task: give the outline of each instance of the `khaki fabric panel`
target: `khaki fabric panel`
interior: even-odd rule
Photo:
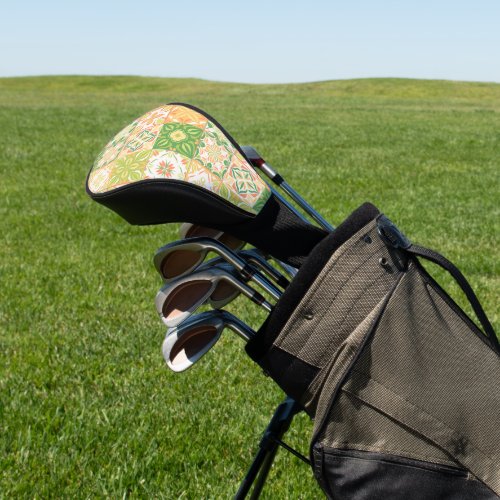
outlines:
[[[444,465],[456,467],[460,465],[440,448],[417,433],[362,401],[354,395],[341,391],[329,415],[328,420],[319,442],[323,447],[350,450],[355,450],[382,453]]]
[[[317,326],[316,331],[318,338],[329,340],[318,353],[319,366],[324,368],[335,355],[339,347],[351,334],[370,314],[393,287],[397,274],[388,272],[377,263],[379,258],[376,254],[372,259],[371,265],[363,266],[363,272],[358,272],[352,279],[350,285],[341,290],[332,304]],[[300,357],[307,360],[307,355],[311,350],[311,346],[305,345]]]
[[[392,295],[371,340],[362,353],[345,388],[361,399],[379,408],[439,445],[498,494],[500,493],[500,358],[472,331],[470,326],[451,308],[428,282],[417,266],[412,265]]]
[[[389,253],[377,234],[376,222],[373,221],[354,235],[340,248],[333,255],[290,318],[274,343],[279,348],[318,368],[323,368],[336,353],[345,340],[370,313],[393,286],[400,274],[392,264]],[[388,262],[384,268],[378,261],[382,258]]]
[[[337,387],[344,377],[350,366],[354,361],[367,337],[372,330],[382,311],[386,303],[388,294],[386,294],[373,310],[364,319],[342,342],[337,344],[335,354],[328,363],[318,374],[310,385],[301,402],[304,406],[309,415],[313,415],[315,420],[315,432],[317,427],[322,421],[326,412],[328,412],[331,399],[335,393]]]

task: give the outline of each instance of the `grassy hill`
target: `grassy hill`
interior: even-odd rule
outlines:
[[[197,105],[218,119],[241,144],[253,144],[326,218],[336,225],[364,201],[372,201],[395,221],[413,240],[441,251],[460,267],[472,283],[498,331],[500,323],[496,301],[500,290],[499,269],[500,84],[383,79],[333,81],[294,85],[247,85],[184,79],[67,76],[0,79],[0,233],[3,239],[0,248],[0,497],[46,497],[134,496],[173,498],[231,498],[251,461],[261,434],[282,394],[244,354],[241,342],[229,333],[193,370],[177,375],[166,369],[159,349],[165,333],[152,303],[160,283],[150,262],[155,249],[176,237],[177,226],[133,227],[85,196],[85,176],[99,150],[119,130],[136,117],[162,103],[181,101]],[[279,453],[263,498],[318,498],[319,491],[307,467],[284,451]],[[287,441],[306,453],[312,424],[300,414],[287,435]],[[263,316],[244,299],[238,299],[229,309],[256,327]],[[436,274],[469,311],[461,297],[445,275]]]

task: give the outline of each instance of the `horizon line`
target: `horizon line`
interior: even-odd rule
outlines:
[[[459,79],[439,78],[415,77],[389,76],[372,76],[341,78],[336,78],[320,80],[290,81],[292,82],[249,82],[226,80],[215,80],[206,78],[191,76],[166,76],[150,75],[113,73],[109,74],[77,73],[62,74],[60,73],[49,73],[45,74],[3,75],[0,79],[44,78],[57,77],[78,77],[101,78],[105,77],[128,78],[162,79],[169,80],[195,80],[213,83],[248,85],[295,85],[318,84],[331,82],[363,80],[406,80],[460,83],[500,84],[500,81],[490,80]]]

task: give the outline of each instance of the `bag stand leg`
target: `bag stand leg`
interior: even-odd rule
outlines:
[[[255,484],[250,499],[255,499],[259,498],[261,492],[278,449],[278,446],[282,444],[281,440],[284,434],[289,428],[294,416],[303,409],[292,399],[287,397],[277,408],[270,422],[267,427],[259,444],[259,449],[234,499],[239,500],[245,499],[255,481]]]

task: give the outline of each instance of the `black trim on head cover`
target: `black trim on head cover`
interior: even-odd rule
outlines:
[[[199,186],[183,181],[178,180],[146,179],[132,184],[120,187],[108,192],[95,194],[86,190],[93,199],[114,211],[128,222],[135,225],[146,225],[176,222],[189,222],[204,225],[213,225],[214,220],[227,220],[229,224],[238,224],[253,219],[255,215],[238,208],[217,195]]]
[[[266,354],[303,297],[334,252],[352,236],[380,214],[379,210],[373,205],[369,203],[365,203],[356,210],[339,226],[319,243],[304,262],[297,275],[286,290],[273,311],[262,326],[256,336],[248,342],[245,349],[250,357],[257,362]]]
[[[183,181],[164,181],[155,179],[151,181],[146,180],[105,193],[93,199],[114,211],[131,224],[140,225],[160,224],[174,222],[188,222],[223,231],[252,244],[275,257],[299,268],[313,248],[326,236],[327,232],[301,220],[276,198],[272,195],[258,215],[249,214],[225,201],[207,190]]]

